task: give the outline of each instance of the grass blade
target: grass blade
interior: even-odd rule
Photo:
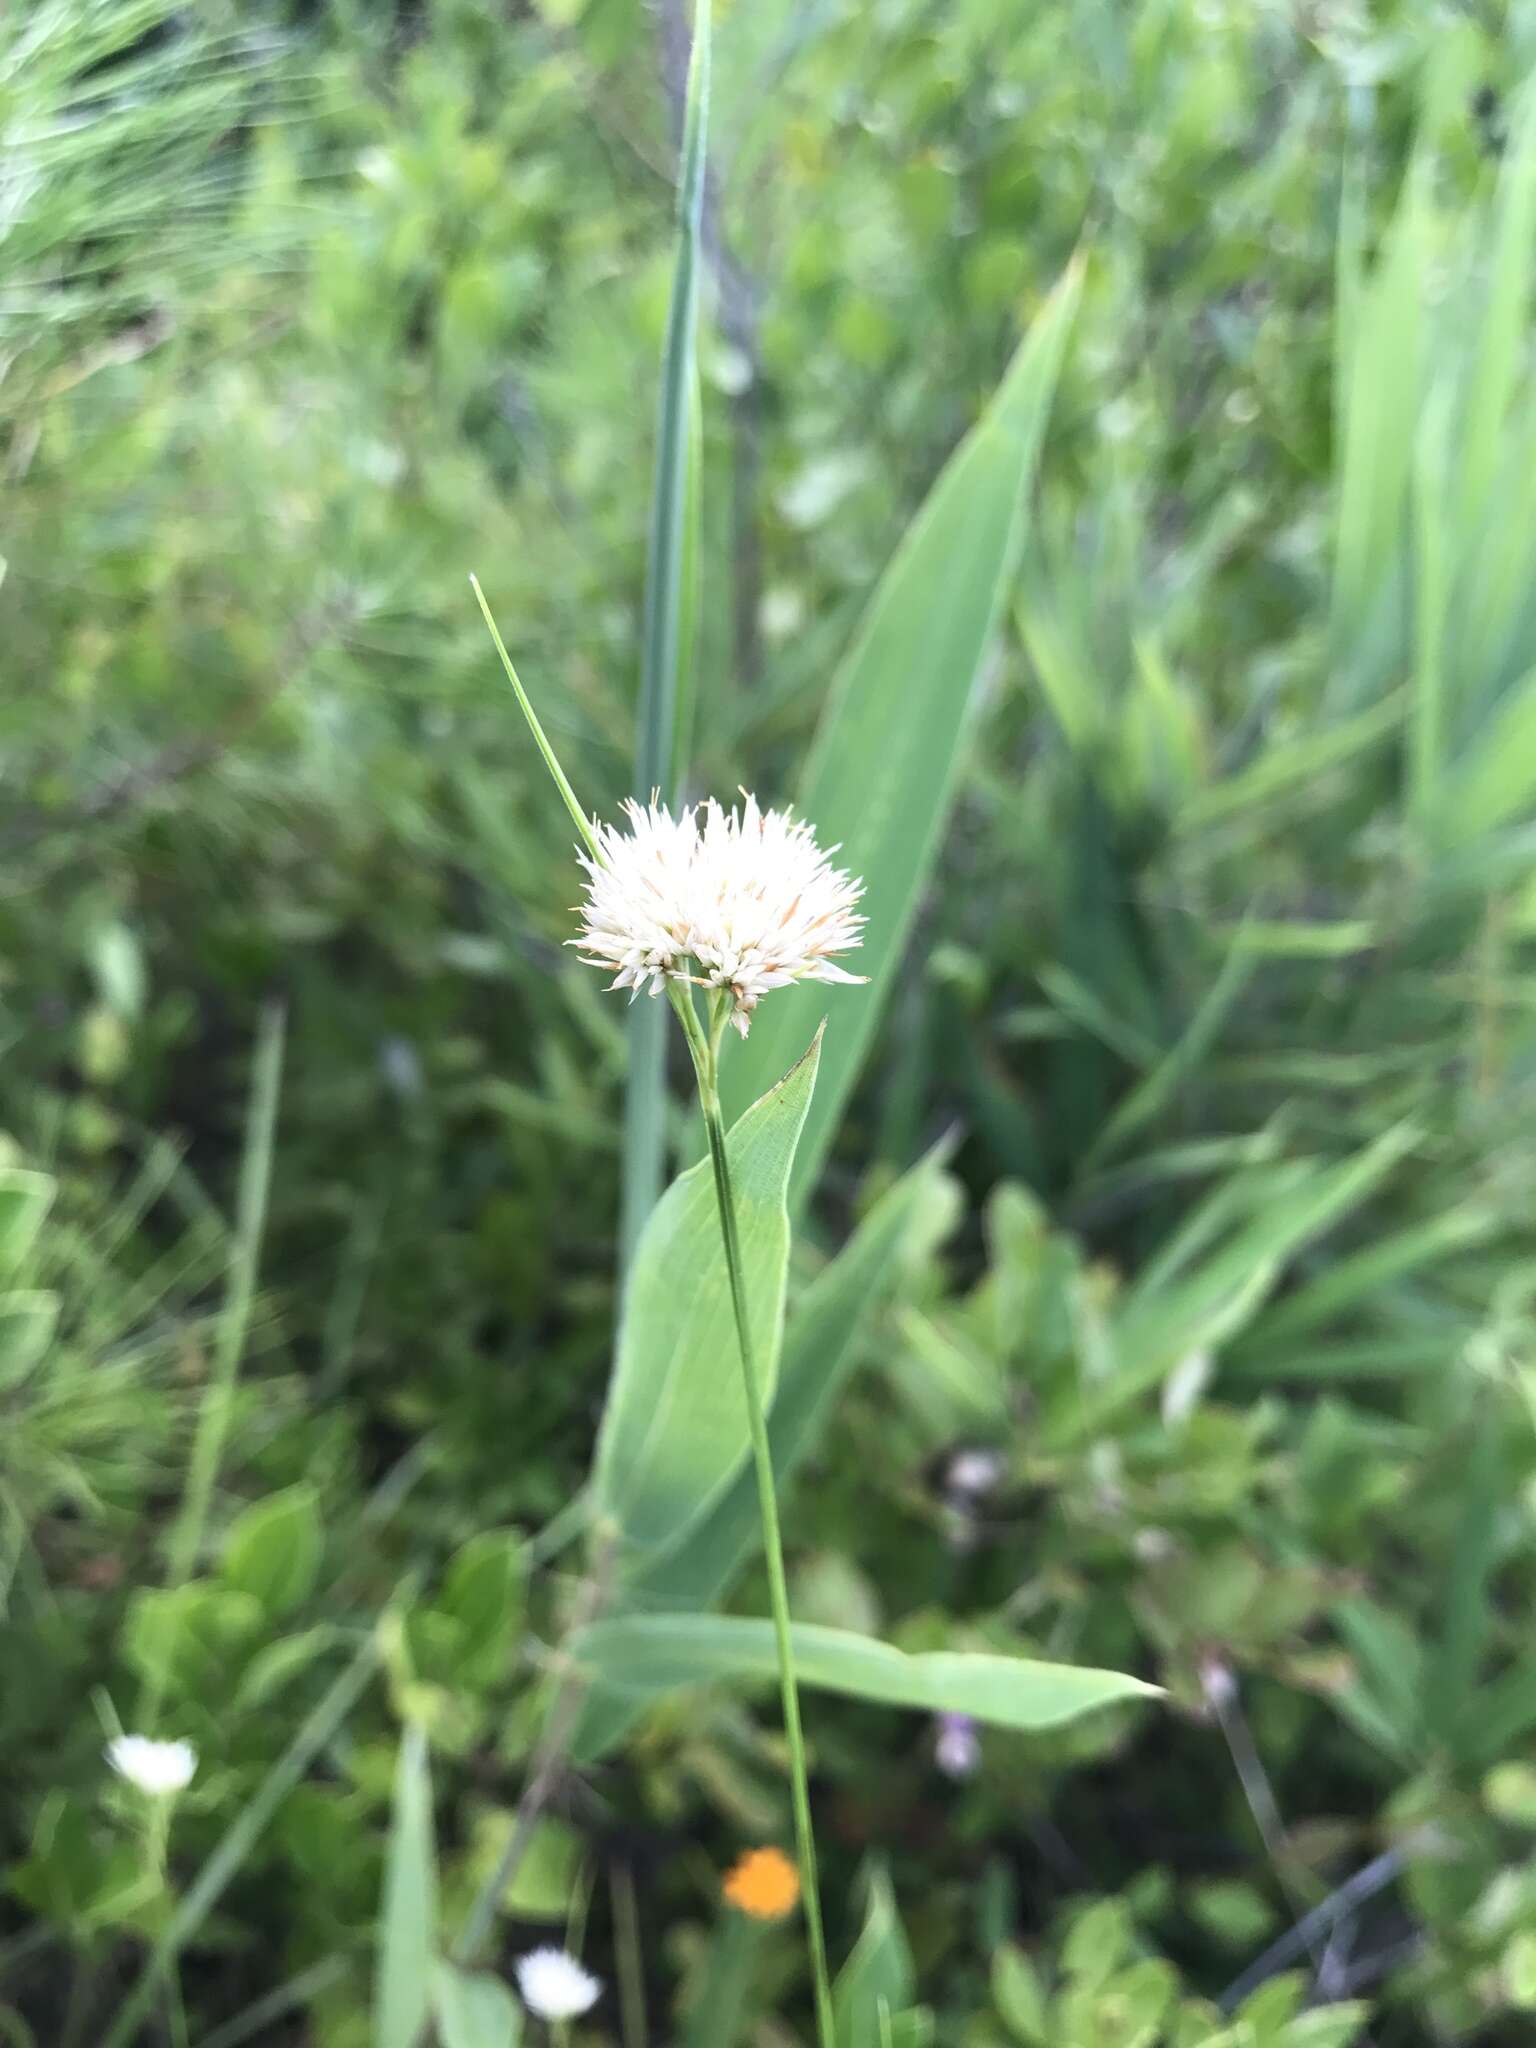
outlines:
[[[218,1326],[212,1370],[201,1401],[182,1504],[170,1539],[167,1584],[172,1590],[187,1583],[195,1568],[235,1406],[236,1384],[250,1322],[271,1177],[274,1138],[282,1072],[285,1014],[281,1004],[271,1003],[262,1012],[251,1083],[234,1234],[225,1299]],[[141,1705],[140,1724],[149,1727],[159,1706],[154,1687]]]
[[[437,1912],[431,1792],[425,1732],[417,1725],[406,1729],[397,1760],[392,1817],[378,1944],[374,2028],[375,2048],[416,2048],[430,2009]]]
[[[824,844],[841,846],[840,863],[865,879],[867,924],[858,969],[871,979],[866,994],[843,1001],[823,1056],[822,1076],[796,1164],[794,1190],[802,1200],[816,1180],[900,962],[905,937],[937,853],[956,778],[971,691],[1017,566],[1024,530],[1024,502],[1080,293],[1082,268],[1074,262],[1030,330],[987,413],[952,457],[887,567],[831,691],[799,793],[798,806]],[[735,1115],[794,1058],[824,1011],[824,992],[811,984],[778,993],[755,1025],[751,1039],[724,1070],[728,1106]]]
[[[1158,1697],[1158,1688],[1123,1673],[971,1651],[908,1653],[878,1639],[815,1624],[796,1624],[793,1631],[797,1672],[802,1684],[855,1698],[928,1712],[959,1711],[991,1725],[1029,1731],[1059,1726],[1103,1705]],[[592,1623],[573,1643],[573,1654],[617,1687],[635,1686],[644,1691],[724,1680],[771,1679],[777,1670],[772,1624],[756,1617],[693,1615],[619,1617]]]

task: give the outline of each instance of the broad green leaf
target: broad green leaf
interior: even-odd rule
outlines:
[[[909,1654],[881,1641],[811,1624],[794,1627],[795,1662],[801,1684],[866,1700],[928,1712],[961,1711],[989,1724],[1023,1730],[1054,1727],[1102,1705],[1158,1696],[1158,1689],[1125,1674],[972,1651]],[[579,1634],[573,1650],[578,1659],[614,1686],[654,1692],[717,1680],[772,1678],[777,1670],[772,1627],[767,1620],[695,1614],[621,1617],[595,1623]]]
[[[1047,1997],[1036,1970],[1021,1948],[1011,1942],[1004,1942],[994,1953],[990,1976],[993,2003],[1012,2034],[1029,2048],[1046,2048],[1049,2038]]]
[[[897,971],[908,929],[938,850],[962,749],[968,703],[1018,562],[1024,530],[1024,504],[1080,290],[1081,267],[1073,264],[1039,315],[988,411],[950,460],[888,566],[834,682],[799,789],[796,805],[825,845],[839,845],[838,863],[864,879],[865,943],[850,965],[870,978],[867,990],[840,990],[817,1097],[794,1173],[797,1201],[814,1185]],[[726,1101],[738,1110],[793,1058],[826,1008],[826,991],[804,983],[764,1004],[747,1045],[725,1065]]]
[[[441,2048],[517,2048],[522,2032],[522,2010],[507,1985],[487,1972],[467,1972],[439,1960],[433,1975],[432,2009]]]
[[[858,1361],[871,1317],[890,1289],[906,1243],[945,1185],[940,1172],[948,1147],[938,1147],[882,1196],[851,1240],[810,1285],[788,1319],[769,1429],[771,1455],[780,1493],[817,1440],[833,1404]],[[705,1610],[718,1600],[760,1542],[761,1529],[754,1473],[744,1465],[715,1504],[670,1551],[646,1557],[622,1591],[625,1602],[635,1608],[672,1612]],[[597,1684],[589,1692],[573,1743],[574,1754],[587,1763],[605,1753],[647,1705],[632,1689],[619,1694]]]
[[[699,0],[695,14],[678,191],[674,272],[662,361],[642,629],[642,665],[634,779],[635,792],[643,801],[654,789],[671,799],[684,738],[680,712],[692,709],[690,684],[700,511],[699,464],[693,457],[697,403],[696,337],[701,223],[707,152],[711,38],[710,0]],[[621,1271],[627,1275],[639,1250],[641,1233],[662,1192],[666,1118],[665,1039],[669,1018],[664,1004],[633,1002],[626,1019],[629,1054],[625,1104],[620,1243]]]
[[[57,1185],[51,1176],[20,1167],[0,1167],[0,1274],[12,1274],[30,1250],[54,1197]]]
[[[934,1149],[881,1197],[844,1249],[813,1280],[787,1319],[778,1380],[768,1419],[774,1474],[780,1491],[814,1445],[837,1398],[859,1358],[859,1340],[893,1284],[905,1245],[938,1190],[947,1144]],[[744,1466],[711,1510],[688,1533],[677,1549],[644,1565],[632,1582],[635,1600],[659,1607],[704,1607],[720,1595],[759,1544],[761,1532],[754,1474]]]
[[[415,1725],[406,1730],[399,1750],[378,1937],[373,2048],[417,2048],[431,2006],[437,1917],[437,1890],[430,1779],[425,1733]]]
[[[748,1434],[742,1374],[711,1169],[700,1163],[673,1183],[647,1222],[625,1294],[615,1368],[598,1444],[593,1486],[596,1508],[611,1517],[631,1549],[656,1549],[675,1540],[714,1504],[747,1453]],[[815,1085],[821,1040],[819,1032],[807,1053],[779,1084],[749,1109],[726,1137],[737,1204],[746,1293],[766,1404],[773,1398],[781,1339],[789,1243],[786,1197],[794,1155]]]
[[[318,1574],[323,1541],[318,1497],[312,1487],[298,1484],[248,1508],[237,1518],[227,1537],[221,1570],[225,1582],[253,1596],[270,1618],[281,1617],[310,1597]]]
[[[247,1592],[213,1582],[195,1581],[179,1587],[141,1589],[132,1598],[124,1629],[124,1656],[150,1688],[210,1700],[224,1700],[231,1668],[238,1668],[248,1644],[263,1631],[264,1614],[259,1602]]]
[[[457,1654],[463,1678],[476,1684],[490,1683],[504,1672],[521,1627],[524,1611],[526,1572],[525,1547],[522,1538],[514,1531],[490,1531],[470,1539],[450,1562],[436,1607],[457,1624]]]

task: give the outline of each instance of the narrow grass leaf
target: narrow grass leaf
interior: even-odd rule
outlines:
[[[416,2048],[430,2011],[437,1926],[437,1889],[430,1778],[425,1731],[414,1725],[406,1729],[398,1754],[376,1963],[374,2048]]]
[[[960,1711],[989,1724],[1023,1731],[1056,1727],[1100,1706],[1159,1696],[1157,1688],[1122,1673],[970,1651],[908,1654],[883,1641],[813,1624],[793,1626],[795,1667],[801,1684],[855,1698],[926,1712]],[[645,1694],[719,1680],[770,1680],[777,1672],[773,1628],[767,1619],[697,1615],[619,1617],[591,1624],[572,1645],[576,1658],[615,1687],[633,1686]]]
[[[1018,563],[1024,528],[1024,504],[1080,291],[1081,267],[1074,263],[1035,322],[987,413],[953,455],[888,566],[834,683],[799,790],[797,804],[824,844],[841,846],[840,863],[865,880],[867,925],[858,966],[871,986],[841,1003],[794,1178],[797,1202],[814,1186],[899,965],[905,938],[939,846],[960,759],[968,702]],[[788,1063],[813,1027],[823,999],[814,987],[784,990],[764,1011],[727,1081],[728,1101],[738,1110]]]
[[[1444,1589],[1440,1638],[1426,1665],[1423,1710],[1427,1727],[1444,1742],[1452,1743],[1462,1720],[1472,1711],[1480,1663],[1494,1621],[1488,1591],[1495,1553],[1501,1492],[1495,1403],[1484,1401],[1461,1483],[1461,1508]]]
[[[1527,87],[1517,116],[1513,140],[1504,157],[1488,289],[1477,349],[1467,369],[1465,409],[1459,432],[1460,475],[1457,501],[1462,530],[1474,533],[1484,520],[1496,472],[1503,453],[1506,419],[1523,365],[1531,288],[1533,239],[1536,235],[1536,92]]]

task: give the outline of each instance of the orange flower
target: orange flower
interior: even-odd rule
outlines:
[[[800,1882],[795,1866],[783,1852],[773,1847],[763,1847],[744,1853],[724,1879],[722,1890],[727,1901],[745,1914],[757,1919],[774,1920],[784,1917],[795,1907],[800,1895]]]

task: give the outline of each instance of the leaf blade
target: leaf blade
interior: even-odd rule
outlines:
[[[746,1456],[749,1438],[733,1315],[711,1171],[701,1164],[674,1181],[648,1220],[626,1291],[615,1368],[599,1438],[593,1480],[596,1505],[613,1520],[631,1551],[655,1550],[675,1541],[710,1506]],[[787,1196],[793,1161],[815,1087],[821,1043],[819,1031],[807,1054],[735,1124],[726,1139],[736,1197],[748,1306],[757,1340],[764,1402],[770,1403],[777,1377],[789,1251]]]
[[[961,1711],[991,1725],[1029,1731],[1058,1726],[1100,1706],[1159,1695],[1157,1688],[1126,1674],[969,1651],[908,1654],[887,1643],[838,1629],[800,1622],[793,1630],[797,1675],[803,1685],[869,1701],[930,1712]],[[772,1679],[777,1670],[773,1630],[767,1619],[696,1615],[622,1617],[593,1623],[576,1640],[573,1653],[612,1683],[658,1691],[718,1679]]]
[[[888,564],[835,681],[800,785],[797,805],[824,843],[841,846],[841,863],[864,880],[866,925],[858,965],[871,984],[864,995],[842,1004],[794,1178],[795,1199],[801,1201],[817,1177],[894,977],[920,892],[935,858],[956,779],[970,695],[1018,561],[1024,530],[1023,505],[1080,292],[1082,268],[1074,262],[1037,318],[987,412],[948,463]],[[726,1080],[727,1101],[738,1110],[806,1039],[822,1000],[816,987],[803,985],[776,994]]]

